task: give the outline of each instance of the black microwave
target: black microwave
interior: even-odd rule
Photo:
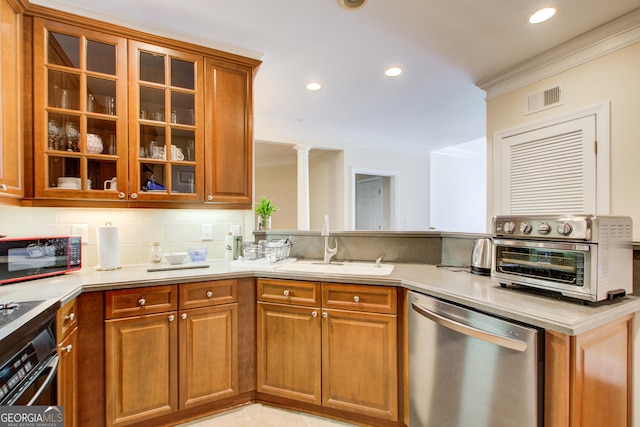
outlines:
[[[56,236],[54,237],[5,238],[0,239],[0,285],[57,275],[81,269],[81,236]]]

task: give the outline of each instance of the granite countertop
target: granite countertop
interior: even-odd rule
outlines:
[[[462,268],[445,268],[423,264],[397,264],[389,276],[366,276],[289,272],[247,262],[240,266],[224,261],[207,261],[204,268],[148,272],[149,265],[129,265],[113,271],[98,271],[94,268],[84,268],[80,271],[60,276],[13,284],[0,286],[0,301],[11,300],[17,302],[33,300],[49,300],[64,304],[84,292],[111,290],[115,289],[170,284],[176,284],[229,278],[256,277],[379,285],[398,286],[457,303],[489,313],[569,335],[576,335],[631,313],[640,312],[640,298],[629,296],[610,301],[586,305],[576,302],[557,299],[513,289],[503,289],[489,277],[475,275]],[[167,263],[159,267],[170,267]]]

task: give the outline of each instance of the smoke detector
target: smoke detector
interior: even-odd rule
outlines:
[[[338,4],[343,8],[349,10],[355,10],[363,8],[366,4],[368,0],[338,0]]]

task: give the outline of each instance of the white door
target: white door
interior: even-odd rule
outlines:
[[[356,230],[381,230],[383,227],[383,205],[382,182],[382,177],[378,176],[357,181],[356,196]]]

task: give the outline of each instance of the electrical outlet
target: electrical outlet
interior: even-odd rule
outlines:
[[[202,224],[201,233],[201,240],[204,241],[212,241],[213,239],[213,224]]]
[[[86,224],[72,224],[71,227],[71,234],[74,235],[80,235],[83,244],[88,244],[89,242],[88,225]]]

